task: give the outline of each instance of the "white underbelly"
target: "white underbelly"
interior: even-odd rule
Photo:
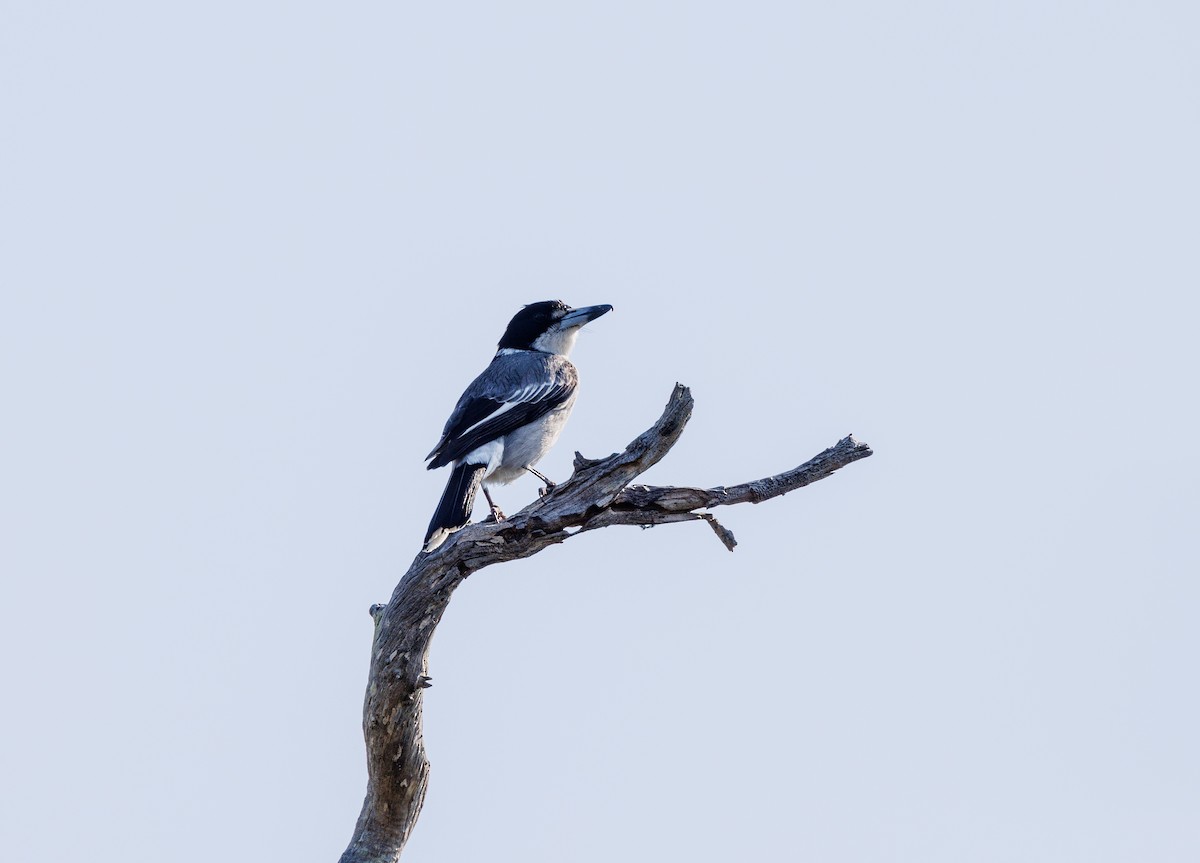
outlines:
[[[540,419],[505,436],[500,444],[501,451],[497,464],[493,467],[489,458],[489,470],[484,479],[485,484],[505,484],[513,481],[525,473],[527,468],[535,465],[551,448],[559,437],[573,406],[573,399],[560,408],[548,414]]]

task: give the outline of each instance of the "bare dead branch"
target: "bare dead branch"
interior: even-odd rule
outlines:
[[[340,863],[390,863],[397,860],[418,818],[426,791],[429,771],[421,731],[423,690],[433,684],[427,672],[430,640],[455,588],[473,573],[489,565],[524,558],[580,532],[616,525],[644,526],[705,520],[730,552],[737,544],[732,534],[703,509],[746,502],[759,503],[827,477],[840,468],[872,454],[870,447],[849,437],[790,471],[739,485],[709,489],[629,485],[668,453],[680,436],[693,410],[691,391],[677,384],[659,420],[621,452],[596,461],[577,454],[572,477],[506,521],[474,524],[462,529],[432,553],[419,553],[385,605],[371,606],[375,627],[363,722],[368,768],[368,790],[352,839]]]

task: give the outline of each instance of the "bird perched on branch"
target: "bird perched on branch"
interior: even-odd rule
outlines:
[[[574,309],[559,301],[542,301],[525,306],[510,321],[491,363],[464,391],[445,426],[442,437],[429,455],[428,470],[452,463],[452,471],[425,537],[424,551],[432,551],[469,522],[477,489],[482,486],[495,519],[505,518],[487,491],[489,485],[509,483],[528,471],[553,488],[554,484],[533,467],[555,443],[574,405],[578,380],[577,370],[567,358],[583,325],[612,310],[612,305],[598,305]]]

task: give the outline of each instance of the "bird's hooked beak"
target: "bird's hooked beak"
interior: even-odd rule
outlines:
[[[613,306],[606,304],[575,308],[565,315],[559,322],[559,329],[566,330],[581,327],[612,310]]]

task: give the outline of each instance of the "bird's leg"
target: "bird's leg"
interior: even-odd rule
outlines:
[[[532,467],[527,466],[526,469],[543,482],[545,483],[545,487],[539,490],[539,497],[543,497],[551,492],[556,488],[557,484],[543,474]]]
[[[504,521],[506,517],[499,507],[494,503],[486,486],[481,486],[491,510],[491,515],[495,522],[499,522]]]

